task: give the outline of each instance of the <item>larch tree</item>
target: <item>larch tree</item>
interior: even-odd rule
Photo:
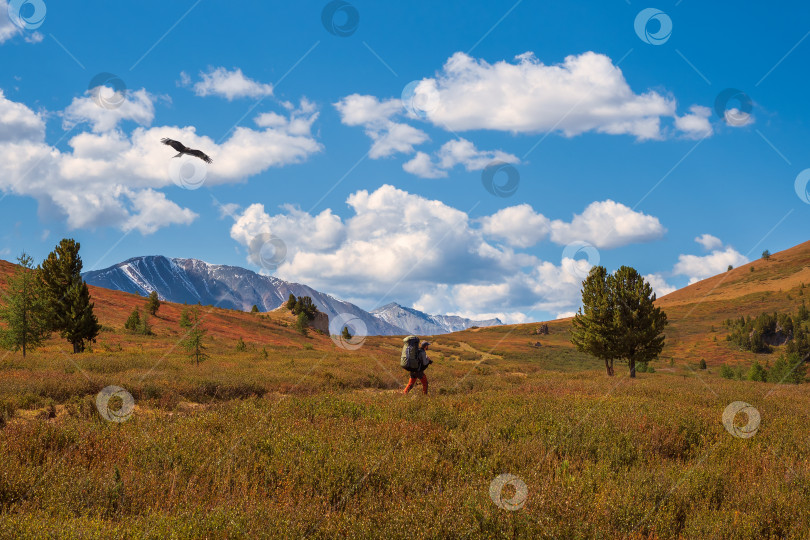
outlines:
[[[33,259],[24,252],[18,258],[19,266],[15,272],[8,280],[5,292],[0,298],[0,321],[5,322],[5,328],[0,329],[0,342],[4,348],[12,350],[21,350],[24,358],[29,350],[33,350],[51,334],[48,313],[48,305],[37,277],[37,272],[33,265]]]

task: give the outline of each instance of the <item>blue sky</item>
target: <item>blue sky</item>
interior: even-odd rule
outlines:
[[[635,266],[663,293],[758,257],[764,249],[777,251],[805,241],[810,207],[796,190],[796,177],[810,166],[806,151],[810,113],[806,84],[810,44],[810,7],[794,1],[775,9],[757,1],[728,6],[685,1],[644,4],[636,1],[590,2],[257,2],[229,5],[211,0],[163,2],[84,2],[81,9],[48,0],[0,1],[0,217],[0,257],[11,261],[24,249],[40,261],[63,236],[79,239],[86,269],[103,268],[137,255],[160,254],[242,266],[307,284],[370,309],[391,301],[437,313],[500,317],[513,322],[554,318],[578,308],[578,283],[590,263]],[[215,163],[172,161],[173,151],[158,141],[164,135],[209,152]],[[515,193],[505,198],[486,191],[482,179],[499,167],[495,184],[504,182],[508,167],[519,180]],[[204,177],[195,190],[179,177],[173,164]],[[719,116],[715,98],[730,87],[736,94]],[[267,248],[270,237],[282,240],[285,256]],[[641,35],[633,26],[641,12]]]

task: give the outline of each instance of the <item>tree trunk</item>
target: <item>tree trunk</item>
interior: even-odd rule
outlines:
[[[614,374],[613,365],[613,361],[611,360],[605,359],[605,363],[606,369],[608,376],[613,376]]]
[[[76,342],[74,343],[73,344],[73,350],[74,354],[77,354],[83,352],[83,347],[81,346],[81,342]]]
[[[633,358],[629,359],[630,375],[631,379],[636,377],[636,372],[635,361]]]

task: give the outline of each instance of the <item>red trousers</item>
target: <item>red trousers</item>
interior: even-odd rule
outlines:
[[[405,388],[403,393],[406,394],[410,391],[415,384],[417,380],[421,380],[424,395],[428,393],[428,382],[425,374],[421,374],[423,375],[417,379],[412,376],[409,380],[408,384]]]

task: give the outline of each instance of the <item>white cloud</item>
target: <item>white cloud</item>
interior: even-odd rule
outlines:
[[[517,56],[515,63],[500,61],[492,64],[459,52],[450,57],[437,77],[424,79],[415,88],[416,99],[423,95],[430,98],[436,104],[423,112],[429,121],[448,130],[457,131],[487,129],[520,133],[531,133],[559,131],[568,137],[591,131],[612,134],[630,134],[640,140],[664,138],[660,119],[671,118],[677,120],[675,100],[653,91],[637,94],[630,88],[621,71],[608,56],[591,52],[566,57],[562,64],[544,65],[531,52]],[[693,108],[691,113],[680,120],[681,127],[690,135],[706,127],[700,120],[704,108]]]
[[[44,138],[45,128],[45,123],[42,117],[21,103],[17,103],[7,99],[2,89],[0,89],[0,144],[6,141],[25,140],[40,140]]]
[[[404,163],[402,167],[407,172],[423,178],[443,178],[448,176],[447,172],[439,168],[433,162],[430,155],[420,151],[409,161]]]
[[[558,319],[562,319],[574,317],[577,313],[574,311],[565,311],[567,312],[558,313],[555,318]]]
[[[512,249],[539,241],[536,233],[518,223],[522,216],[535,225],[547,225],[547,220],[526,205],[500,212],[481,221],[481,227],[465,213],[438,200],[430,200],[385,184],[374,191],[360,190],[349,196],[347,201],[352,213],[345,220],[328,209],[314,216],[286,205],[279,214],[269,214],[261,204],[252,205],[239,214],[231,230],[231,237],[250,252],[252,239],[261,234],[271,234],[283,239],[287,248],[286,260],[273,272],[279,277],[303,283],[372,308],[392,298],[432,313],[455,313],[476,318],[498,317],[507,322],[520,322],[539,317],[541,312],[559,313],[576,309],[580,301],[580,278],[566,271],[563,262],[558,265]],[[507,246],[490,244],[488,236],[508,236],[517,230]]]
[[[12,22],[8,15],[7,1],[0,0],[0,45],[10,40],[19,35],[24,35],[24,42],[34,44],[44,41],[44,35],[38,31],[30,32],[25,32],[18,26]]]
[[[570,224],[557,219],[551,222],[551,240],[559,244],[567,244],[578,241],[583,241],[589,243],[598,248],[613,248],[633,243],[647,242],[661,238],[666,231],[656,217],[637,212],[622,204],[609,200],[599,202],[594,202],[589,205],[582,214],[575,215]]]
[[[396,99],[381,101],[373,96],[353,94],[333,104],[340,114],[343,124],[351,126],[363,126],[367,135],[372,139],[373,143],[368,155],[373,159],[377,159],[391,156],[398,153],[410,154],[414,152],[414,147],[430,140],[426,133],[407,124],[396,122],[391,119],[403,110],[400,100]]]
[[[744,112],[736,108],[731,108],[725,111],[724,118],[727,124],[732,127],[743,127],[754,123],[754,119],[753,115]]]
[[[473,143],[462,138],[446,142],[436,153],[436,162],[427,154],[420,152],[411,160],[403,164],[403,169],[407,172],[426,178],[447,177],[447,171],[460,164],[468,171],[480,170],[485,168],[494,161],[509,163],[519,163],[519,158],[500,150],[490,151],[482,151],[477,149]]]
[[[37,31],[34,32],[26,35],[24,39],[27,43],[35,44],[44,41],[44,35]]]
[[[145,235],[153,233],[165,226],[176,224],[189,225],[198,215],[189,209],[184,209],[166,198],[165,194],[151,189],[148,189],[127,194],[132,203],[132,214],[123,226],[123,230],[128,231],[134,229]]]
[[[23,33],[21,28],[13,23],[9,17],[8,12],[8,5],[7,0],[0,0],[0,45],[14,37]]]
[[[694,105],[690,109],[690,113],[680,117],[675,116],[675,127],[679,130],[685,133],[686,136],[697,139],[709,136],[713,134],[713,129],[709,119],[711,115],[711,108]]]
[[[678,289],[667,282],[664,276],[659,273],[654,273],[643,276],[646,281],[650,284],[654,291],[658,299]]]
[[[690,284],[727,271],[728,264],[736,267],[750,262],[746,257],[738,252],[732,246],[727,246],[724,250],[716,249],[709,254],[704,256],[688,255],[683,254],[679,256],[678,260],[673,269],[673,274],[689,276],[689,284]]]
[[[85,96],[73,100],[63,113],[63,129],[69,130],[77,124],[85,122],[90,124],[94,132],[101,133],[116,129],[121,121],[128,120],[133,121],[140,125],[150,125],[154,118],[154,98],[143,89],[136,91],[124,93],[116,92],[112,87],[102,86],[87,91]]]
[[[273,85],[260,83],[245,76],[239,67],[230,71],[223,67],[216,68],[210,68],[208,72],[200,72],[201,80],[194,84],[193,89],[196,96],[209,96],[213,95],[226,98],[229,102],[239,98],[250,97],[261,97],[273,95]],[[181,81],[185,86],[191,82],[187,74],[181,72]]]
[[[314,105],[304,100],[285,117],[264,129],[236,128],[228,139],[220,144],[205,136],[198,135],[194,127],[163,126],[157,127],[138,127],[127,134],[117,126],[124,118],[150,124],[154,114],[151,95],[143,90],[129,93],[119,108],[110,110],[97,106],[90,96],[75,98],[64,114],[65,123],[90,122],[94,132],[80,132],[68,139],[69,151],[63,151],[45,143],[45,112],[36,113],[23,104],[10,101],[0,92],[0,187],[6,194],[32,197],[38,201],[40,214],[58,218],[64,216],[69,228],[114,227],[148,234],[163,226],[189,223],[197,216],[194,212],[180,207],[155,190],[175,184],[169,172],[174,151],[160,143],[162,136],[179,140],[188,146],[201,149],[215,159],[207,168],[206,186],[243,181],[270,168],[301,162],[322,149],[311,133],[312,124],[319,117]]]
[[[541,214],[535,213],[531,206],[527,204],[504,208],[492,215],[480,219],[484,234],[503,240],[510,246],[525,248],[535,245],[547,237],[550,231],[550,220]]]
[[[397,123],[391,122],[385,126],[385,129],[379,130],[369,130],[368,134],[374,141],[370,150],[369,155],[372,159],[376,159],[384,157],[388,157],[397,153],[411,154],[414,150],[414,146],[421,144],[428,140],[427,134],[407,124]]]
[[[707,250],[714,250],[722,247],[722,241],[718,238],[710,234],[704,234],[693,239]]]
[[[376,97],[368,95],[352,94],[333,104],[340,114],[342,123],[349,126],[382,127],[403,109],[399,99],[391,99],[384,101],[380,101]]]

